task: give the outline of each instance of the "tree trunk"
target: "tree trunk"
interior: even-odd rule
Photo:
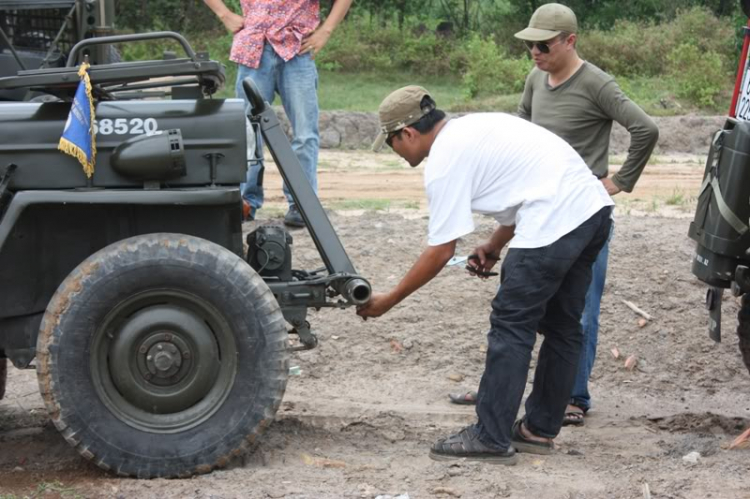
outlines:
[[[464,0],[464,9],[463,30],[466,34],[469,30],[469,6],[470,0]]]

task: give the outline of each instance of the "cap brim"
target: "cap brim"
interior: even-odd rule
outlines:
[[[562,33],[562,31],[556,31],[546,30],[534,28],[527,28],[515,34],[514,36],[519,39],[529,41],[546,41],[556,37]]]
[[[372,148],[373,152],[378,152],[383,146],[385,143],[387,137],[387,133],[381,132],[377,137],[373,143]]]

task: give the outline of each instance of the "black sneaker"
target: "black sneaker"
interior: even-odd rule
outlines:
[[[302,217],[296,205],[291,205],[287,213],[284,218],[284,224],[291,227],[302,228],[306,226],[305,222]]]

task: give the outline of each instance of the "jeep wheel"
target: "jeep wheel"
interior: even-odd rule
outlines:
[[[750,295],[744,294],[741,299],[741,308],[738,314],[738,325],[737,332],[739,339],[739,348],[743,358],[744,364],[750,373]]]
[[[119,474],[141,477],[176,477],[208,472],[249,449],[261,431],[271,422],[284,394],[288,373],[287,333],[280,307],[264,281],[240,258],[217,244],[190,236],[171,234],[155,234],[133,237],[108,246],[85,260],[62,282],[44,314],[37,346],[39,387],[53,422],[68,442],[85,457]]]

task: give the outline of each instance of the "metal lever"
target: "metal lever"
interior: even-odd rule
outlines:
[[[263,99],[257,86],[253,80],[249,77],[244,79],[242,85],[248,100],[251,106],[251,111],[252,115],[258,115],[265,111],[267,104]]]

